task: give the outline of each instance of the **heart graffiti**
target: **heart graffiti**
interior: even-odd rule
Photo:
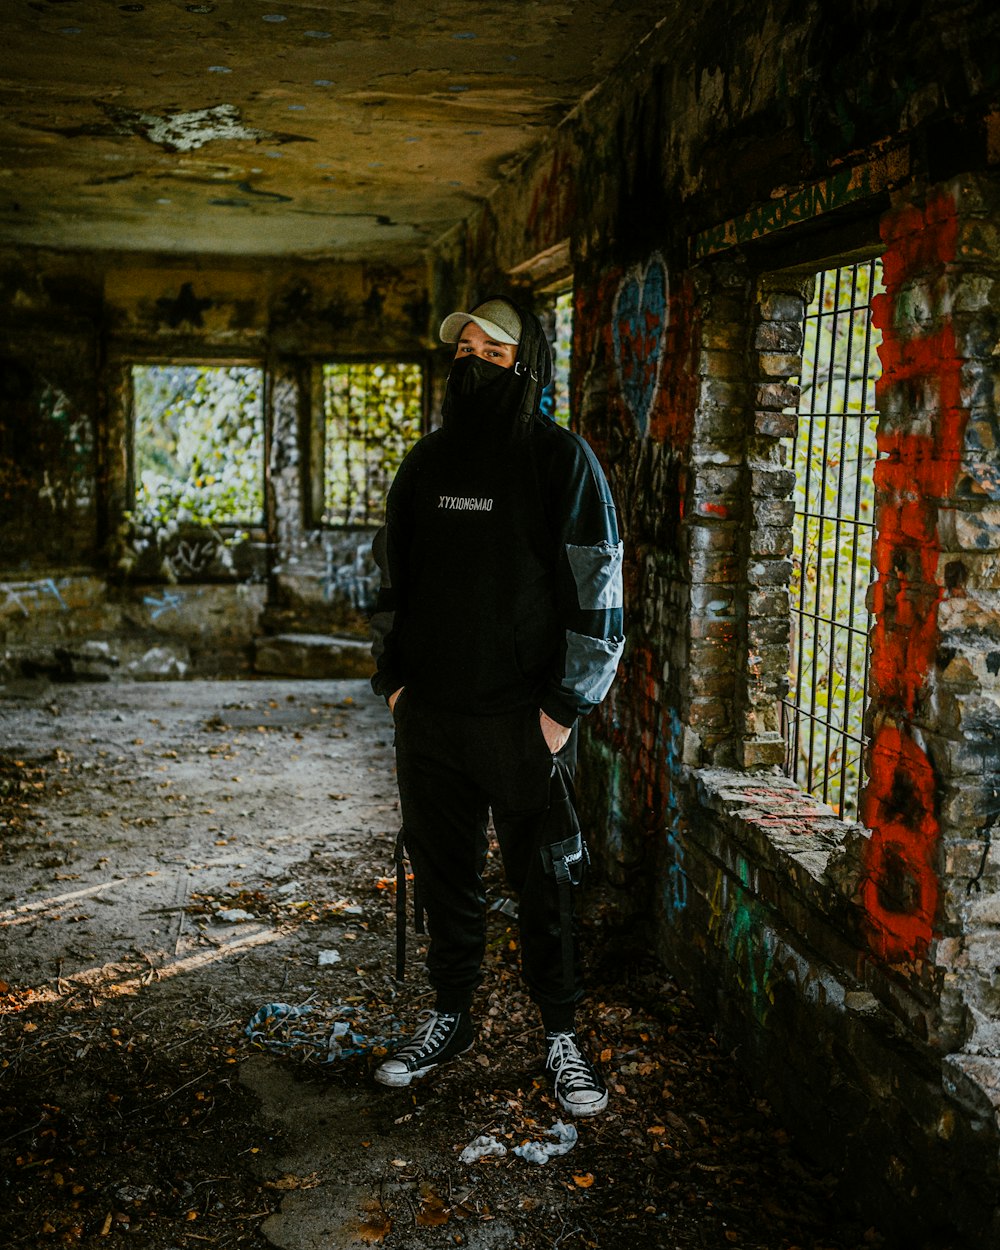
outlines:
[[[663,338],[668,324],[668,274],[662,259],[657,256],[649,261],[644,271],[637,267],[629,270],[623,279],[616,295],[613,314],[613,335],[618,375],[622,393],[641,437],[645,437],[659,386]]]

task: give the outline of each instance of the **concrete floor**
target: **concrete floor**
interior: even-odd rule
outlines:
[[[541,1166],[507,1156],[464,1165],[458,1153],[481,1133],[507,1144],[543,1139],[559,1114],[539,1073],[540,1033],[517,976],[516,931],[500,911],[491,912],[486,978],[478,1003],[481,1036],[473,1053],[414,1090],[388,1091],[371,1081],[373,1039],[390,1038],[424,1005],[420,944],[411,936],[406,984],[394,981],[392,853],[398,822],[389,717],[364,682],[261,681],[8,686],[0,695],[0,805],[4,866],[0,913],[0,1103],[40,1098],[32,1110],[3,1106],[11,1127],[0,1126],[0,1183],[11,1197],[9,1222],[0,1214],[0,1244],[40,1247],[61,1230],[65,1244],[164,1250],[208,1244],[242,1250],[328,1250],[355,1245],[509,1247],[704,1247],[879,1246],[877,1232],[855,1241],[823,1178],[809,1174],[765,1108],[754,1104],[677,987],[659,971],[642,975],[604,940],[595,943],[596,985],[586,1009],[592,1040],[615,1091],[607,1115],[579,1124],[579,1141],[567,1155]],[[245,1027],[265,1003],[312,1006],[295,1048],[254,1048]],[[323,1066],[314,1050],[337,1021],[358,1032],[360,1054]],[[48,1120],[72,1119],[63,1158]],[[132,1109],[108,1121],[108,1098]],[[490,896],[498,901],[503,884],[493,866]],[[78,1177],[79,1199],[68,1201],[70,1175]]]

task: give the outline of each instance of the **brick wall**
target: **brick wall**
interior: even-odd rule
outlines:
[[[779,249],[722,253],[671,277],[670,323],[649,350],[629,345],[626,361],[662,354],[661,371],[690,369],[687,418],[670,409],[665,389],[654,394],[645,424],[637,423],[619,334],[602,332],[581,376],[601,399],[600,414],[580,395],[580,412],[605,453],[626,527],[629,642],[622,677],[590,729],[583,784],[603,866],[656,925],[662,958],[691,986],[741,1057],[748,1075],[830,1167],[850,1175],[853,1197],[882,1211],[900,1238],[926,1225],[959,1230],[969,1246],[997,1245],[1000,1078],[1000,880],[988,825],[1000,808],[1000,636],[997,396],[1000,181],[986,175],[900,192],[880,218],[886,291],[873,312],[883,336],[872,605],[870,745],[859,825],[847,825],[781,775],[780,703],[788,673],[793,479],[784,443],[794,432],[802,320],[814,283],[801,264],[782,272]],[[603,317],[620,316],[628,270],[599,272],[578,299]]]

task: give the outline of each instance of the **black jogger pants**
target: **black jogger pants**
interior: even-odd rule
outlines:
[[[536,706],[494,716],[473,716],[427,707],[404,688],[395,705],[397,772],[405,843],[421,902],[426,910],[430,939],[427,968],[438,1011],[467,1011],[478,983],[485,946],[485,896],[482,879],[487,851],[487,821],[491,810],[509,888],[518,895],[522,975],[549,1028],[572,1028],[573,1006],[580,994],[577,976],[569,987],[564,980],[557,887],[545,871],[539,849],[541,825],[547,809],[552,757],[541,730]],[[575,759],[575,732],[559,757]]]

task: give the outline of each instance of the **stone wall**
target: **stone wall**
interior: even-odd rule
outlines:
[[[0,672],[90,677],[127,673],[138,676],[223,675],[251,671],[260,636],[302,632],[364,637],[378,575],[370,554],[372,530],[327,528],[316,520],[314,444],[317,368],[325,360],[392,356],[428,360],[428,304],[424,271],[383,265],[263,264],[251,271],[230,259],[186,261],[152,257],[86,256],[41,251],[0,254],[0,471],[4,485],[0,502]],[[266,502],[264,521],[236,541],[214,528],[190,527],[137,537],[127,521],[132,499],[130,365],[170,362],[257,363],[265,374]]]
[[[583,785],[603,866],[656,933],[664,959],[698,994],[759,1089],[797,1126],[804,1146],[851,1179],[853,1199],[885,1213],[901,1239],[929,1224],[985,1247],[997,1244],[1000,1059],[995,971],[1000,945],[1000,857],[989,836],[1000,805],[1000,665],[995,663],[1000,613],[994,577],[999,536],[991,522],[996,496],[997,273],[1000,178],[986,172],[931,186],[915,181],[894,192],[888,210],[872,199],[887,284],[873,315],[882,332],[872,630],[863,825],[849,827],[781,776],[780,699],[788,682],[792,483],[782,441],[793,433],[802,318],[812,285],[792,236],[783,270],[781,248],[722,248],[670,277],[670,303],[660,303],[662,256],[598,271],[578,292],[586,357],[579,370],[579,421],[605,459],[625,523],[629,641],[621,678],[590,726]],[[830,254],[820,239],[814,269]]]

